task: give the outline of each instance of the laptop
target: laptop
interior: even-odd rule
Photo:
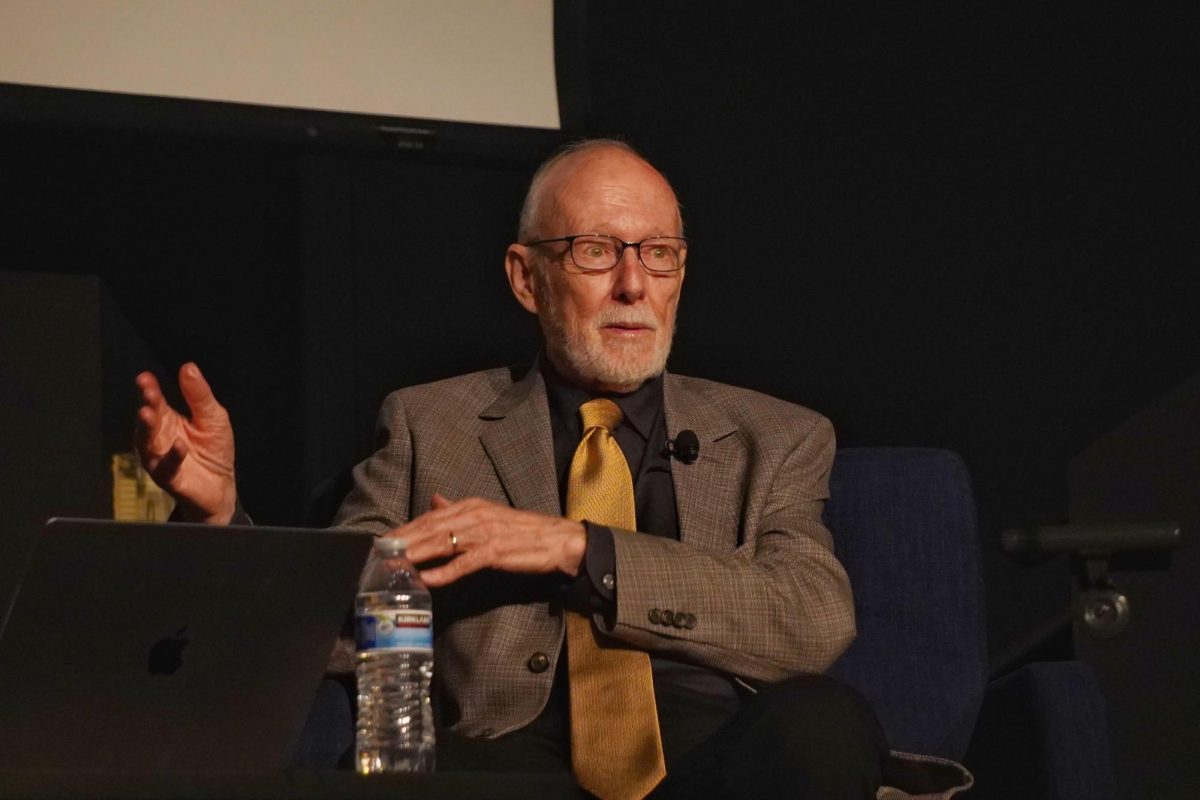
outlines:
[[[316,530],[54,518],[47,522],[37,538],[11,602],[0,610],[0,771],[94,771],[148,773],[269,771],[290,764],[336,636],[352,606],[361,571],[374,540],[370,534]]]

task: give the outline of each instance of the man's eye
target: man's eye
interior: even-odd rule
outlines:
[[[669,250],[665,247],[661,246],[650,248],[650,257],[655,260],[663,260],[669,258],[670,254]]]
[[[598,258],[604,256],[605,252],[604,248],[600,245],[597,244],[587,245],[585,252],[586,255],[591,258]]]

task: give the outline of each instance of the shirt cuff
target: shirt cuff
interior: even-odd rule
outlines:
[[[615,603],[616,588],[615,583],[615,550],[612,529],[585,520],[584,524],[587,532],[587,542],[584,561],[584,571],[589,580],[593,597],[599,599],[604,606],[609,606]]]
[[[615,551],[612,532],[608,527],[585,521],[587,540],[586,548],[579,574],[564,585],[564,599],[568,610],[591,617],[598,626],[605,630],[611,630],[616,620]]]

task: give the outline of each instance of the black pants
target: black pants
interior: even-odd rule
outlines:
[[[765,688],[744,700],[739,710],[704,740],[681,755],[668,754],[668,776],[651,796],[657,800],[728,797],[833,800],[874,799],[889,746],[872,709],[858,693],[836,680],[822,676],[799,676]],[[492,740],[470,740],[450,735],[439,736],[438,771],[470,770],[570,772],[570,759],[568,743],[525,730]]]

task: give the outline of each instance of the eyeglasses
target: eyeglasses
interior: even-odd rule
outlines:
[[[620,261],[626,248],[631,247],[637,252],[640,263],[649,273],[666,274],[677,272],[684,266],[687,252],[687,240],[681,237],[651,237],[638,242],[626,242],[616,237],[602,234],[583,234],[528,242],[527,246],[541,245],[560,242],[568,243],[572,261],[583,272],[594,273],[611,271]]]

